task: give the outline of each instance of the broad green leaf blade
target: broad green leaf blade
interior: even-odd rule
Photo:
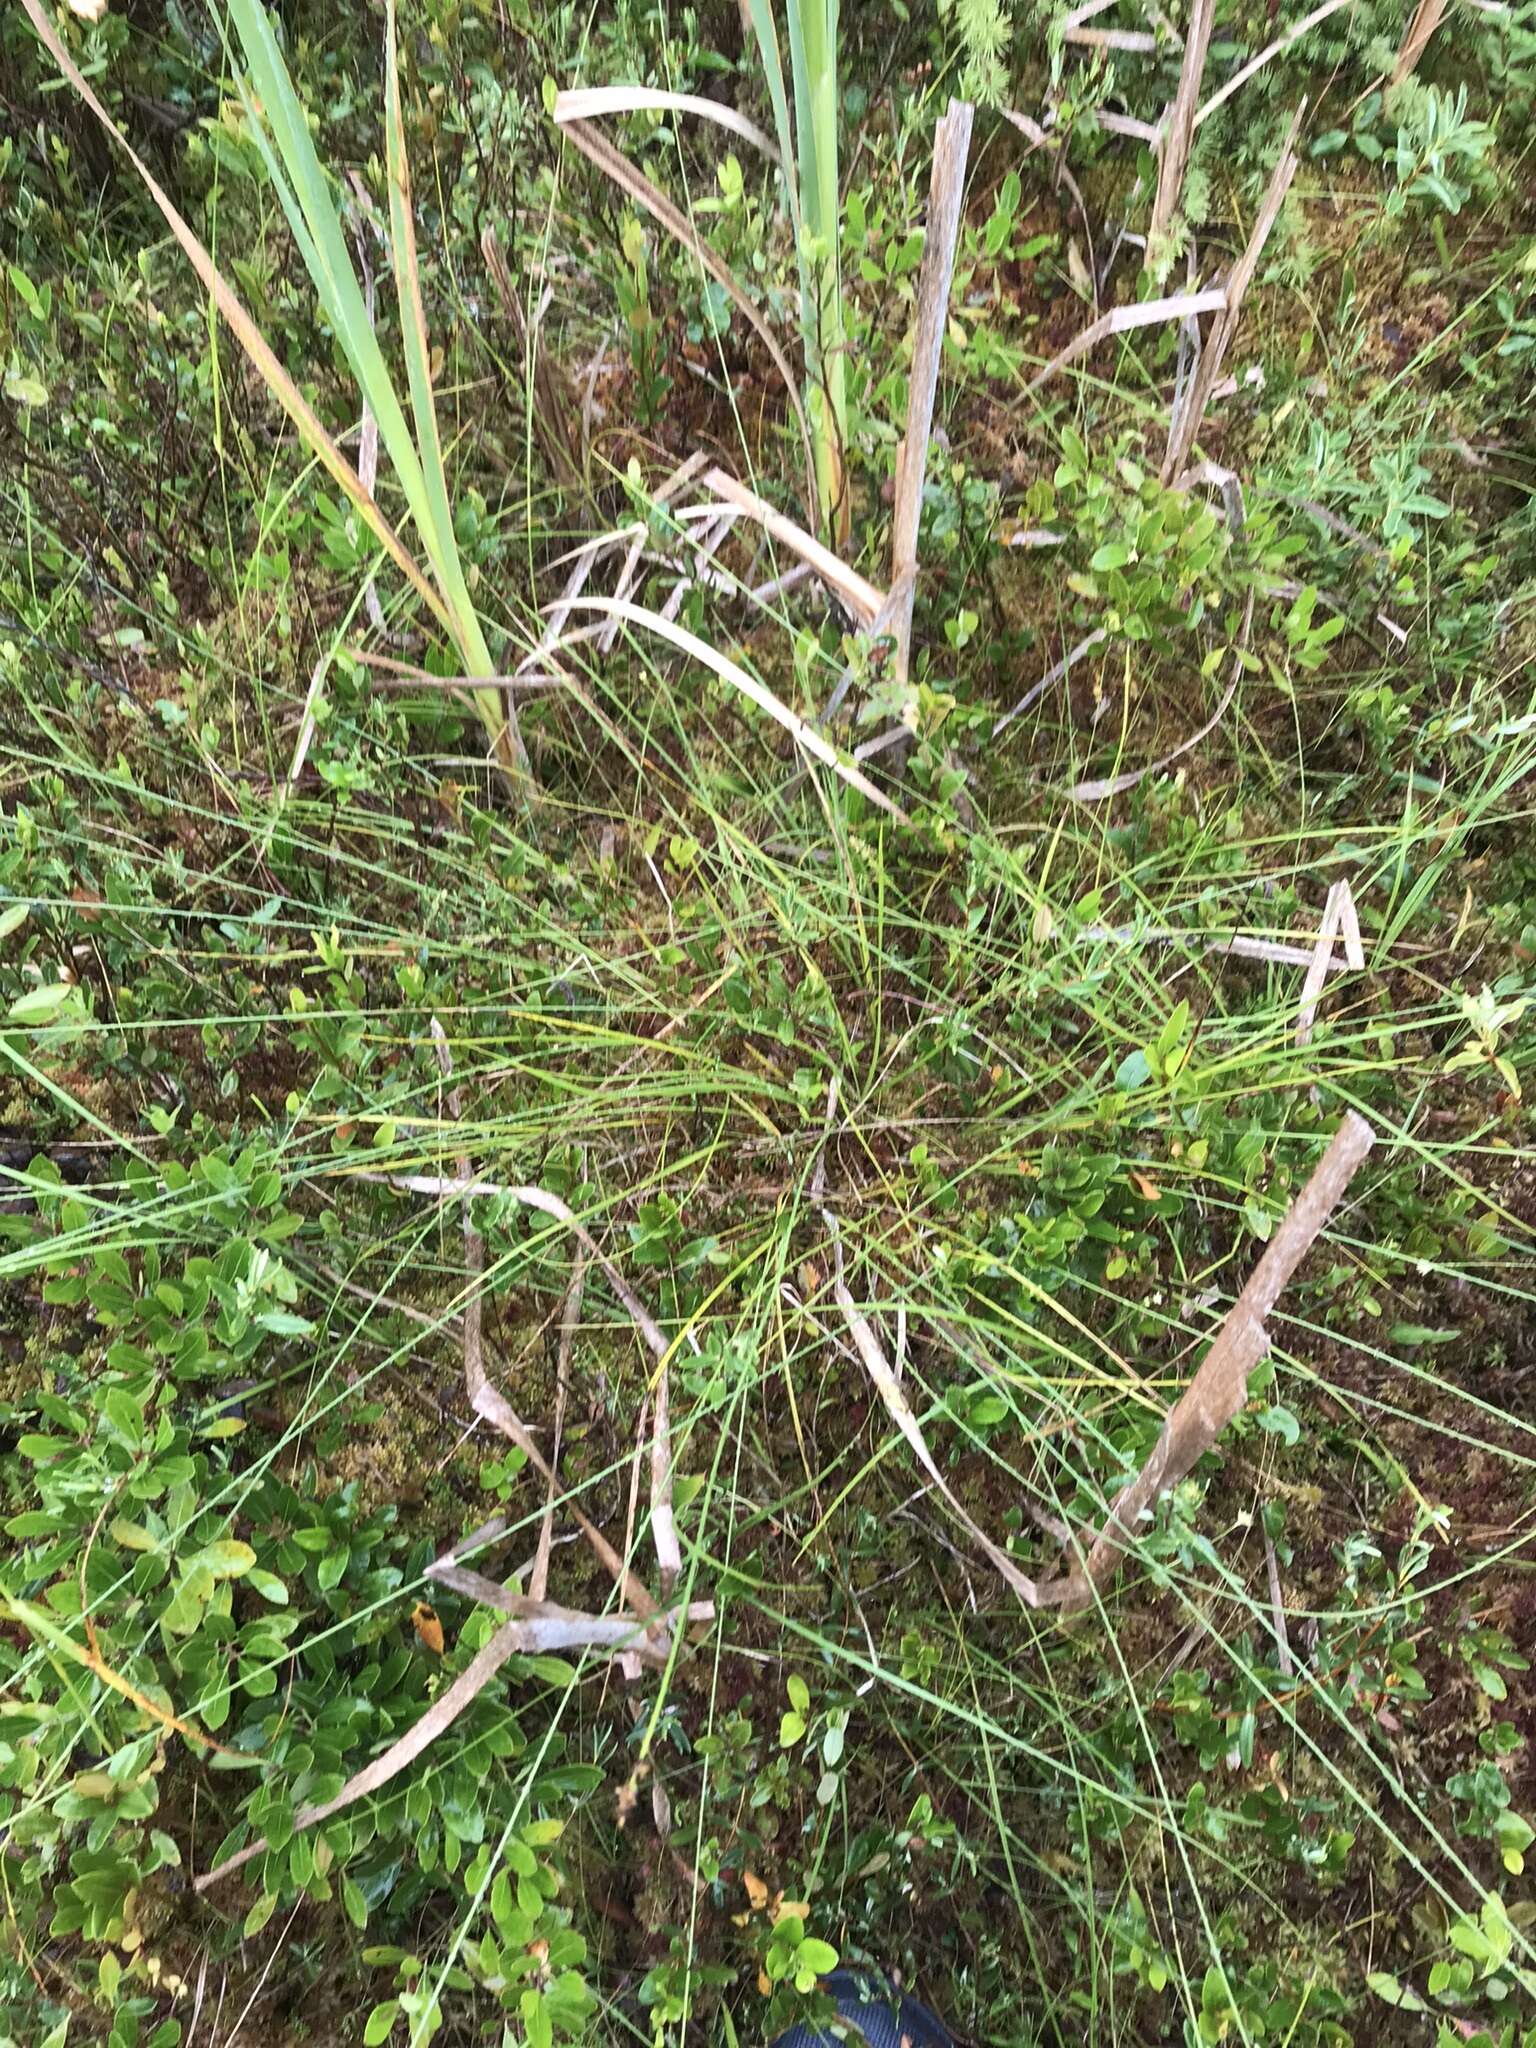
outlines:
[[[444,596],[458,621],[460,644],[468,673],[489,678],[495,670],[465,583],[448,495],[436,412],[412,210],[399,83],[395,0],[387,0],[385,42],[386,70],[385,103],[386,151],[392,250],[409,387],[424,486],[426,512],[434,533],[428,549],[437,563]],[[500,698],[494,693],[480,693],[480,714],[487,724],[500,719]]]
[[[201,242],[80,73],[38,0],[21,0],[30,22],[60,71],[129,160],[217,308],[268,387],[290,416],[304,441],[349,500],[390,557],[450,633],[454,626],[442,599],[400,539],[266,341],[261,332]]]
[[[749,13],[761,60],[774,116],[781,165],[797,252],[802,270],[800,201],[797,188],[793,136],[788,107],[780,47],[770,0],[749,0]]]
[[[421,461],[366,309],[339,217],[300,104],[262,0],[229,0],[256,99],[244,95],[252,128],[332,328],[377,420],[380,434],[450,611],[454,610]]]

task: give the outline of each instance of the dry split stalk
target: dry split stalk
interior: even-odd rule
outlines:
[[[1295,1032],[1295,1043],[1299,1049],[1309,1044],[1314,1029],[1318,1002],[1330,970],[1336,941],[1342,941],[1347,966],[1356,971],[1364,970],[1365,960],[1356,907],[1348,880],[1342,878],[1331,886],[1319,926],[1317,941],[1308,965]]]
[[[1171,424],[1169,442],[1162,469],[1162,482],[1169,484],[1189,467],[1193,446],[1236,329],[1242,304],[1297,168],[1296,143],[1306,103],[1304,98],[1293,114],[1251,234],[1226,283],[1224,309],[1213,322],[1201,361],[1185,400]]]
[[[1157,49],[1157,37],[1149,31],[1089,28],[1086,24],[1115,4],[1113,0],[1088,0],[1065,16],[1061,31],[1063,40],[1087,48],[1105,48],[1138,53],[1151,53]]]
[[[1391,84],[1398,85],[1415,70],[1426,46],[1438,27],[1446,11],[1447,0],[1419,0],[1408,26],[1391,75]]]
[[[703,451],[695,451],[673,470],[656,489],[650,500],[654,508],[665,508],[699,474],[709,460]],[[632,530],[630,544],[613,591],[614,598],[625,599],[631,595],[650,536],[645,522],[637,522]],[[621,622],[616,616],[596,635],[599,653],[609,654],[616,643]],[[552,628],[556,635],[562,630],[570,605],[562,597],[563,612],[558,626]],[[546,638],[551,634],[547,627]]]
[[[1214,0],[1193,0],[1179,83],[1165,120],[1153,209],[1146,242],[1145,267],[1153,268],[1161,261],[1173,220],[1183,194],[1201,84],[1214,21]]]
[[[473,1177],[467,1155],[460,1154],[456,1180],[422,1176],[400,1177],[417,1190],[445,1196],[458,1195],[463,1203],[467,1279],[470,1289],[463,1315],[463,1338],[466,1391],[473,1411],[517,1446],[552,1487],[555,1482],[554,1470],[502,1392],[492,1384],[484,1366],[481,1295],[477,1283],[484,1270],[484,1238],[472,1227],[470,1197],[485,1190]],[[658,1610],[648,1591],[592,1522],[572,1504],[572,1514],[587,1542],[621,1588],[624,1599],[640,1615],[651,1619]],[[563,1202],[542,1190],[528,1189],[516,1192],[541,1199],[527,1203],[568,1222],[588,1253],[597,1249]],[[452,1053],[438,1019],[432,1018],[431,1027],[437,1061],[445,1080],[453,1078]],[[597,1255],[622,1301],[628,1291],[608,1261]],[[448,1106],[456,1121],[461,1115],[461,1095],[456,1087],[449,1093]],[[651,1322],[636,1301],[630,1311]]]
[[[1374,1133],[1363,1117],[1348,1111],[1325,1154],[1275,1232],[1261,1260],[1222,1324],[1194,1379],[1168,1417],[1156,1447],[1136,1479],[1121,1492],[1083,1565],[1057,1588],[1046,1588],[1065,1612],[1077,1611],[1090,1605],[1115,1568],[1140,1521],[1167,1490],[1178,1483],[1219,1436],[1246,1400],[1248,1377],[1268,1350],[1267,1320],[1282,1291],[1328,1221],[1374,1141]]]
[[[699,96],[637,85],[611,85],[563,90],[557,94],[552,117],[559,124],[639,111],[677,111],[707,119],[750,143],[776,165],[780,154],[771,139],[751,120],[725,104]]]
[[[908,676],[921,504],[951,286],[974,110],[968,102],[952,100],[936,127],[924,248],[917,293],[917,306],[905,438],[898,453],[892,551],[892,588],[901,587],[904,596],[892,622],[895,641],[895,680],[902,685]]]

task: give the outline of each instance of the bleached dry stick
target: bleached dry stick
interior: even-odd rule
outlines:
[[[1158,1442],[1139,1475],[1121,1492],[1083,1565],[1057,1588],[1044,1589],[1066,1613],[1084,1609],[1111,1575],[1141,1520],[1167,1490],[1178,1483],[1216,1440],[1246,1400],[1248,1377],[1269,1349],[1266,1321],[1287,1283],[1327,1223],[1373,1143],[1375,1134],[1363,1118],[1348,1112],[1320,1162],[1276,1230],[1259,1263],[1223,1323],[1193,1380],[1168,1417]]]
[[[859,1357],[887,1411],[945,1501],[949,1509],[1025,1605],[1033,1608],[1042,1605],[1041,1589],[985,1533],[953,1494],[931,1453],[920,1426],[867,1318],[860,1312],[845,1283],[840,1229],[830,1210],[822,1208],[822,1218],[833,1244],[836,1267],[833,1294]]]
[[[1152,268],[1161,260],[1167,237],[1183,193],[1200,90],[1214,19],[1214,0],[1193,0],[1178,87],[1165,119],[1153,210],[1146,240],[1145,267]]]
[[[1198,370],[1185,401],[1170,426],[1170,436],[1161,474],[1165,486],[1189,468],[1192,449],[1235,331],[1244,298],[1298,166],[1296,143],[1306,105],[1304,97],[1293,115],[1247,243],[1226,281],[1224,310],[1214,320]]]
[[[952,100],[936,126],[923,258],[920,272],[905,437],[898,452],[893,529],[891,585],[904,593],[892,623],[895,641],[894,676],[901,685],[908,676],[922,494],[948,308],[974,109],[969,102]]]
[[[1420,0],[1408,26],[1391,75],[1391,84],[1399,84],[1414,71],[1428,42],[1437,29],[1446,10],[1447,0]]]

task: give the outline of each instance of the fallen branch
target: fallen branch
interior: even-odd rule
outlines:
[[[1217,1439],[1246,1401],[1248,1377],[1269,1349],[1266,1320],[1287,1283],[1327,1223],[1373,1143],[1375,1134],[1363,1118],[1348,1111],[1320,1162],[1276,1230],[1258,1265],[1225,1319],[1193,1380],[1168,1417],[1156,1447],[1137,1477],[1121,1492],[1084,1563],[1065,1580],[1044,1590],[1064,1612],[1076,1612],[1092,1604],[1133,1539],[1136,1528],[1164,1493],[1179,1482]]]
[[[858,1355],[887,1411],[952,1512],[1026,1607],[1074,1613],[1092,1604],[1112,1575],[1139,1522],[1215,1441],[1246,1401],[1248,1378],[1269,1347],[1266,1320],[1282,1291],[1328,1221],[1375,1139],[1369,1124],[1351,1110],[1276,1231],[1256,1269],[1222,1323],[1194,1379],[1166,1419],[1156,1447],[1136,1479],[1121,1491],[1087,1554],[1068,1574],[1042,1584],[1029,1577],[977,1524],[948,1487],[874,1331],[846,1287],[840,1228],[823,1200],[825,1137],[810,1186],[834,1249],[834,1296]],[[828,1102],[828,1128],[835,1103],[835,1085]]]

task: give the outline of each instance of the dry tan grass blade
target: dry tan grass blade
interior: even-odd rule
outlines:
[[[1296,143],[1306,105],[1304,97],[1293,115],[1246,246],[1226,280],[1226,307],[1214,320],[1198,368],[1184,402],[1170,426],[1170,436],[1161,474],[1165,485],[1188,469],[1194,443],[1235,332],[1244,298],[1298,166]]]
[[[460,1154],[458,1179],[448,1182],[435,1177],[404,1177],[418,1191],[459,1195],[463,1203],[466,1268],[469,1291],[463,1314],[463,1344],[466,1391],[473,1411],[516,1445],[553,1488],[555,1472],[505,1397],[491,1382],[484,1366],[481,1293],[477,1283],[484,1271],[483,1237],[472,1227],[470,1197],[484,1189],[474,1178],[467,1155]],[[598,1529],[572,1504],[572,1514],[586,1540],[620,1587],[624,1598],[637,1613],[648,1618],[656,1614],[656,1605],[647,1590]],[[588,1236],[562,1202],[540,1190],[522,1190],[521,1194],[539,1194],[541,1201],[526,1204],[544,1209],[572,1226],[583,1248],[595,1251]],[[429,1020],[436,1059],[445,1081],[453,1080],[452,1052],[439,1020]],[[447,1107],[456,1122],[462,1113],[459,1089],[450,1089]],[[615,1290],[623,1301],[628,1291],[606,1260],[599,1261],[619,1284]],[[649,1323],[642,1306],[635,1302],[631,1310]],[[430,1189],[422,1190],[419,1183],[430,1180]]]
[[[1140,1520],[1164,1493],[1186,1475],[1241,1408],[1247,1396],[1248,1377],[1268,1349],[1266,1322],[1282,1291],[1328,1221],[1374,1142],[1374,1132],[1354,1111],[1348,1112],[1318,1165],[1275,1232],[1261,1260],[1222,1324],[1193,1381],[1168,1416],[1156,1447],[1136,1479],[1118,1497],[1084,1564],[1064,1581],[1041,1590],[1050,1603],[1069,1613],[1087,1607],[1114,1571]]]
[[[1198,110],[1193,123],[1196,130],[1253,76],[1276,56],[1342,7],[1351,4],[1353,0],[1324,0],[1324,4],[1316,8],[1273,41],[1229,78]]]
[[[560,1198],[537,1186],[500,1184],[462,1177],[451,1180],[431,1175],[384,1175],[389,1185],[439,1196],[499,1195],[554,1218],[571,1230],[631,1318],[658,1365],[655,1383],[658,1418],[652,1464],[652,1538],[663,1578],[676,1576],[682,1566],[673,1517],[670,1448],[667,1432],[667,1363],[672,1346],[611,1259],[600,1249],[583,1224]],[[470,1389],[474,1408],[525,1449],[531,1440],[500,1392],[491,1387],[480,1363],[476,1382]],[[635,1607],[654,1614],[655,1604],[620,1563],[626,1596]],[[552,1469],[541,1453],[531,1459],[547,1477]],[[469,1314],[466,1308],[466,1376],[469,1371]],[[610,1557],[616,1554],[604,1543]]]
[[[1255,602],[1254,593],[1250,591],[1229,683],[1215,710],[1199,729],[1171,750],[1154,761],[1111,778],[1078,782],[1068,790],[1069,798],[1079,802],[1101,801],[1129,791],[1149,776],[1155,775],[1192,750],[1220,724],[1234,697],[1243,672],[1242,652],[1246,647],[1250,636]]]
[[[585,121],[568,120],[561,129],[587,158],[624,190],[675,237],[728,294],[763,343],[782,380],[800,432],[805,463],[808,520],[813,528],[819,523],[815,479],[815,462],[809,425],[793,371],[770,328],[725,263],[696,232],[682,213],[634,164]],[[37,0],[25,0],[34,7]]]
[[[677,111],[703,118],[744,139],[775,164],[780,161],[777,146],[755,123],[726,104],[690,94],[636,85],[613,85],[562,90],[557,95],[552,116],[558,125],[610,115],[642,111]]]
[[[198,277],[265,382],[274,393],[317,458],[358,511],[365,524],[452,637],[455,631],[448,609],[282,365],[201,242],[108,113],[60,41],[38,0],[21,0],[29,20],[62,73],[131,162]]]
[[[951,100],[935,131],[925,241],[919,278],[905,437],[898,450],[893,528],[891,586],[903,594],[892,621],[895,640],[895,682],[905,684],[908,675],[922,495],[952,280],[974,110],[969,102]]]
[[[868,632],[885,602],[885,596],[823,543],[717,465],[703,474],[702,486],[758,523],[773,539],[796,553],[847,607],[862,628]]]
[[[545,1599],[553,1539],[555,1505],[558,1488],[556,1473],[560,1454],[572,1355],[583,1304],[586,1254],[578,1244],[561,1317],[558,1343],[555,1410],[551,1436],[550,1467],[545,1508],[529,1580],[529,1596],[536,1601]]]
[[[1055,682],[1069,675],[1073,665],[1107,638],[1106,628],[1096,628],[1078,642],[1065,654],[1005,713],[996,720],[993,727],[993,738],[998,736]]]
[[[830,1211],[822,1209],[822,1219],[833,1242],[836,1268],[833,1294],[860,1359],[889,1414],[953,1514],[1024,1604],[1032,1608],[1042,1605],[1041,1590],[979,1526],[954,1495],[933,1458],[919,1424],[874,1331],[853,1300],[844,1280],[840,1229]]]
[[[1158,168],[1158,180],[1146,243],[1145,266],[1152,269],[1162,260],[1165,244],[1183,193],[1202,79],[1214,21],[1214,0],[1193,0],[1178,87],[1165,119]]]
[[[1215,287],[1112,308],[1091,323],[1031,379],[1028,389],[1034,391],[1105,338],[1144,327],[1225,309],[1228,295],[1224,289]]]
[[[1060,135],[1054,171],[1055,182],[1065,185],[1075,204],[1083,230],[1095,317],[1100,313],[1099,290],[1091,224],[1082,191],[1066,162],[1066,135]],[[1032,149],[1049,147],[1051,135],[1030,116],[1018,110],[1000,108],[1003,118],[1024,135]],[[1108,126],[1101,111],[1095,117]]]
[[[836,748],[755,677],[688,630],[650,610],[624,600],[590,597],[577,600],[572,608],[603,611],[652,632],[702,664],[754,702],[790,734],[797,744],[881,809],[905,823],[908,815],[855,767],[842,759]]]

